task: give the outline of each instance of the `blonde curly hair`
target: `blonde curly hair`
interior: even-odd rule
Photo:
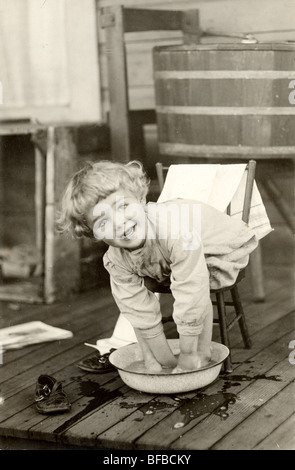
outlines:
[[[88,162],[86,166],[73,175],[66,188],[61,201],[61,209],[57,218],[57,230],[61,233],[70,233],[76,238],[80,238],[84,236],[92,238],[93,234],[92,230],[87,224],[85,216],[90,209],[113,193],[121,189],[127,190],[136,195],[139,200],[145,203],[149,187],[149,180],[143,168],[142,164],[138,161],[132,161],[125,164],[106,160],[95,162]]]

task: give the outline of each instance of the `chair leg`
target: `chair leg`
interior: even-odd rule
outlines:
[[[250,349],[252,346],[252,341],[251,341],[246,322],[243,307],[240,298],[237,285],[236,287],[235,285],[231,290],[231,294],[235,309],[236,315],[239,316],[238,322],[239,324],[241,333],[245,347],[245,348]]]
[[[225,305],[224,296],[223,292],[218,292],[214,295],[216,295],[217,308],[219,321],[220,332],[221,338],[221,342],[230,349],[230,346],[228,333],[226,319],[226,310]],[[232,372],[231,351],[229,355],[224,362],[224,369],[226,373],[228,373]]]

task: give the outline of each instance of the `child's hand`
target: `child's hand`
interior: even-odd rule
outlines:
[[[196,370],[202,367],[202,361],[199,355],[195,353],[180,353],[178,360],[178,363],[175,369],[173,369],[172,373],[175,373],[184,372]]]
[[[162,367],[160,363],[154,358],[147,356],[146,358],[144,355],[144,359],[145,367],[146,371],[150,373],[158,373],[162,371]]]
[[[195,353],[180,353],[178,361],[178,363],[175,369],[173,369],[172,373],[176,373],[192,371],[196,370],[207,365],[211,358],[206,355],[199,354],[194,352]]]
[[[199,343],[199,336],[186,336],[180,335],[180,352],[177,365],[173,372],[174,373],[193,371],[205,366],[210,362],[211,354],[210,347]]]
[[[145,338],[141,336],[140,330],[136,329],[135,330],[139,345],[141,349],[146,370],[149,372],[154,373],[161,372],[163,368],[171,368],[176,367],[177,361],[171,350],[165,337],[164,333],[159,334],[157,337],[149,339]]]

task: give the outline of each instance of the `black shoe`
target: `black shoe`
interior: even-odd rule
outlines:
[[[35,398],[36,408],[39,413],[46,414],[65,412],[71,410],[71,405],[62,387],[62,383],[57,381],[55,378],[48,375],[40,375],[37,381],[35,391]]]
[[[116,370],[116,369],[109,361],[109,355],[116,349],[111,349],[110,352],[106,353],[107,354],[101,355],[98,351],[82,361],[78,363],[78,367],[85,371],[95,373],[101,373],[110,372]]]

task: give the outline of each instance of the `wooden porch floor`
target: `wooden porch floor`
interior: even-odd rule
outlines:
[[[249,278],[241,283],[241,292],[248,324],[254,346],[249,350],[243,348],[238,328],[231,329],[232,354],[235,370],[229,375],[220,375],[215,382],[203,389],[180,395],[151,395],[132,390],[122,382],[117,372],[102,374],[85,373],[77,367],[77,362],[92,352],[83,342],[94,343],[98,337],[110,336],[117,317],[117,309],[107,286],[80,295],[66,302],[49,306],[23,305],[15,311],[9,303],[1,303],[0,327],[38,319],[49,324],[71,330],[75,335],[70,339],[36,345],[4,353],[0,367],[0,449],[48,449],[71,448],[172,450],[217,449],[235,450],[246,449],[295,449],[295,365],[291,364],[289,342],[295,340],[294,303],[294,270],[292,265],[269,265],[264,266],[266,298],[265,303],[253,303],[251,296],[251,288]],[[46,416],[38,413],[33,402],[36,379],[41,374],[49,374],[61,380],[72,405],[71,411],[62,415]],[[170,302],[167,298],[163,300],[164,312],[169,306]],[[214,334],[214,340],[219,340],[217,329]],[[173,337],[173,328],[167,334]],[[183,427],[178,427],[177,423],[183,423]]]

